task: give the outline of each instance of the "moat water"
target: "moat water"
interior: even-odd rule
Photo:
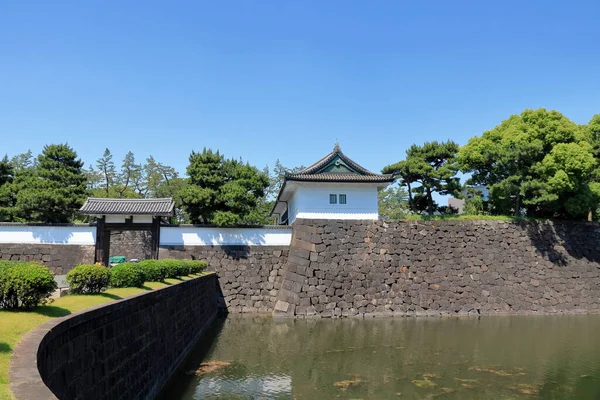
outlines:
[[[279,320],[266,317],[229,317],[216,323],[213,329],[205,335],[167,388],[168,399],[472,399],[600,399],[600,316],[527,316],[463,318],[422,318]]]

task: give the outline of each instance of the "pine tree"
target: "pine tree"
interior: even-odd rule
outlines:
[[[75,217],[76,213],[86,198],[86,178],[83,168],[83,163],[72,148],[66,144],[45,146],[42,153],[37,157],[37,167],[33,170],[28,171],[16,175],[14,182],[16,186],[16,214],[20,220],[60,223],[72,221]]]
[[[116,172],[114,163],[112,159],[113,157],[109,149],[107,147],[104,152],[103,156],[96,161],[96,165],[99,172],[102,175],[103,183],[99,186],[104,189],[105,197],[111,197],[111,188],[114,186],[116,177]]]
[[[14,169],[6,154],[0,162],[0,222],[12,220],[11,213],[14,202],[14,194],[12,191],[12,184],[14,177]]]
[[[205,149],[200,153],[193,152],[190,156],[190,163],[187,169],[188,183],[182,190],[181,194],[184,207],[193,223],[214,223],[221,226],[229,226],[245,222],[258,207],[259,200],[265,196],[265,192],[269,184],[269,178],[255,167],[234,159],[227,160],[218,152]]]

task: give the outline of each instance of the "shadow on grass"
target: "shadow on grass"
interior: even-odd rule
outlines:
[[[12,351],[12,347],[9,344],[4,342],[0,342],[0,353],[9,353]]]
[[[31,310],[38,314],[54,318],[58,317],[62,317],[70,314],[72,312],[67,309],[57,306],[48,305],[44,306],[39,306]]]
[[[123,298],[124,297],[115,294],[103,292],[101,293],[97,293],[92,295],[95,296],[108,298],[114,300],[119,300]]]

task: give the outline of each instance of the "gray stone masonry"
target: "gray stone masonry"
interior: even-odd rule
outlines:
[[[161,246],[159,250],[159,258],[196,259],[208,261],[210,270],[217,272],[222,293],[222,306],[227,308],[230,313],[271,313],[274,308],[282,278],[282,268],[286,261],[289,251],[287,246]]]
[[[150,231],[112,231],[110,239],[110,256],[125,256],[127,260],[133,259],[144,260],[152,258],[152,236]]]
[[[437,315],[563,313],[598,312],[600,308],[600,228],[597,224],[560,222],[450,221],[362,221],[296,220],[288,260],[284,267],[283,278],[273,315],[334,317],[373,316]]]
[[[205,329],[210,326],[218,312],[217,297],[217,280],[214,273],[175,284],[50,321],[26,335],[16,348],[10,364],[10,387],[17,400],[78,399],[153,399],[199,339]]]
[[[75,265],[94,262],[94,246],[84,245],[43,244],[0,244],[0,260],[27,261],[39,261],[48,267],[53,273],[58,275],[65,274],[72,269]]]

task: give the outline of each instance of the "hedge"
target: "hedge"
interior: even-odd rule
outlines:
[[[136,264],[141,271],[144,276],[144,280],[150,282],[154,281],[156,282],[163,281],[167,276],[167,269],[161,260],[146,260],[140,262]]]
[[[79,265],[67,273],[66,278],[69,284],[70,291],[75,294],[90,293],[98,293],[107,289],[110,283],[111,273],[110,269],[101,265],[95,265]]]
[[[123,263],[109,269],[100,265],[81,265],[77,266],[67,274],[71,293],[97,293],[105,290],[108,286],[117,287],[141,287],[145,281],[162,281],[167,278],[175,278],[204,271],[208,266],[207,261],[163,259],[165,260],[148,260],[137,263]],[[7,261],[0,261],[0,308],[24,308],[28,309],[44,303],[58,287],[51,272],[47,267],[35,262]]]
[[[184,260],[184,262],[188,265],[190,269],[190,273],[195,274],[200,273],[207,269],[208,267],[208,263],[207,261],[199,260]]]
[[[142,287],[145,281],[143,271],[137,263],[125,262],[112,267],[111,271],[110,286],[118,288],[123,287]]]
[[[45,304],[47,300],[57,288],[52,272],[46,267],[38,263],[32,262],[14,262],[4,261],[0,263],[0,308],[32,308],[40,304]]]
[[[203,271],[208,267],[208,263],[206,261],[194,260],[186,260],[164,259],[162,260],[148,260],[142,261],[136,264],[144,276],[144,281],[162,281],[166,278],[176,278],[182,276],[199,273]]]

